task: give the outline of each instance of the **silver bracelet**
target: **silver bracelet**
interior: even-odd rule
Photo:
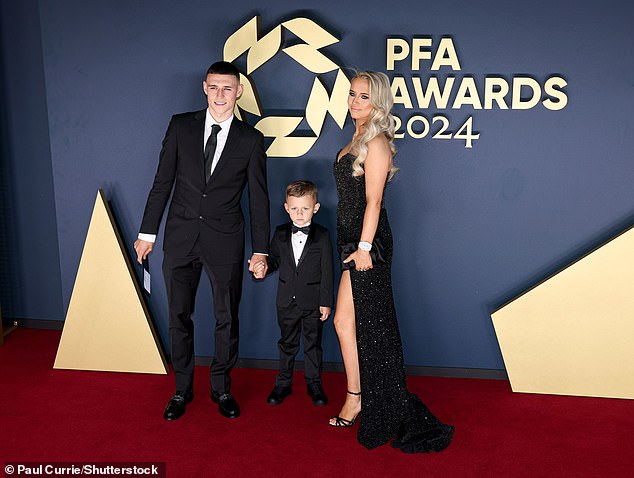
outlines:
[[[372,244],[368,242],[364,241],[360,241],[358,244],[358,248],[364,251],[368,252],[371,250],[372,246]]]

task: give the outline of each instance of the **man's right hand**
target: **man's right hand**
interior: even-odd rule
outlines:
[[[153,249],[154,243],[146,241],[139,239],[137,239],[134,244],[134,248],[137,254],[137,260],[139,264],[142,264],[142,261],[147,258],[147,256],[151,253]]]

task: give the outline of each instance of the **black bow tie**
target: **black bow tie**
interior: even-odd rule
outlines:
[[[292,234],[294,234],[298,232],[301,232],[307,235],[308,235],[310,228],[310,226],[299,227],[294,224],[292,224]]]

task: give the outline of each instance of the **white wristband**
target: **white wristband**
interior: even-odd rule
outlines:
[[[364,241],[362,241],[358,243],[358,248],[364,251],[368,252],[371,250],[372,246],[372,244],[368,242]]]

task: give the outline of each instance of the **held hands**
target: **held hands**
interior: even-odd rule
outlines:
[[[137,254],[137,260],[139,264],[142,264],[142,260],[147,259],[148,255],[152,252],[154,243],[138,239],[134,243],[134,248]]]
[[[354,261],[356,271],[366,271],[372,269],[373,267],[372,259],[371,259],[369,251],[365,251],[358,249],[348,256],[342,263],[347,263],[351,261]]]
[[[252,272],[255,279],[263,279],[266,275],[268,268],[267,260],[265,255],[259,254],[254,254],[248,262],[249,264],[249,271]]]
[[[265,265],[263,262],[259,262],[254,266],[253,275],[255,279],[262,279],[264,278],[266,274],[265,269]]]
[[[319,309],[321,315],[320,319],[322,322],[327,320],[331,312],[331,307],[326,307],[320,306]]]

